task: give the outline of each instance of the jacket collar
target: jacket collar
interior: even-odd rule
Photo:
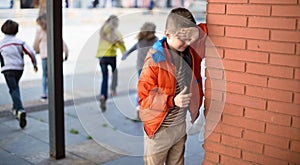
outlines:
[[[152,56],[152,58],[155,64],[156,63],[161,62],[166,60],[167,59],[166,55],[164,51],[163,42],[166,41],[166,37],[163,37],[163,38],[155,42],[153,46],[151,47],[156,51]]]

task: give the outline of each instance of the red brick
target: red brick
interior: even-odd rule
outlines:
[[[248,0],[208,0],[206,1],[210,3],[211,2],[215,2],[228,3],[248,3]]]
[[[294,98],[293,102],[296,104],[300,104],[300,93],[294,93]]]
[[[249,3],[253,4],[257,3],[258,4],[273,4],[271,5],[278,4],[297,4],[297,0],[250,0]]]
[[[295,67],[295,72],[294,77],[296,80],[300,80],[300,69],[296,68]]]
[[[257,153],[262,153],[263,151],[263,144],[249,141],[241,138],[237,138],[229,136],[223,135],[222,136],[222,144],[238,148],[242,149],[244,151],[249,151]]]
[[[209,58],[205,60],[207,61],[206,62],[205,64],[207,68],[211,68],[220,69],[224,70],[223,60],[218,58]]]
[[[219,124],[215,122],[208,119],[207,121],[206,119],[205,130],[205,136],[204,134],[205,138],[206,140],[210,135],[211,134],[217,132],[215,130],[217,129],[218,125]]]
[[[298,5],[273,5],[272,8],[272,14],[271,14],[272,16],[289,17],[300,17],[300,6]]]
[[[225,30],[224,26],[212,25],[208,25],[207,28],[209,32],[209,36],[215,36],[213,35],[220,36],[224,36],[225,34]]]
[[[298,31],[294,31],[278,30],[271,30],[271,40],[278,41],[295,42],[300,42],[300,32]]]
[[[270,78],[268,82],[268,87],[278,89],[286,90],[291,91],[300,92],[300,81],[295,80],[281,79],[274,78]]]
[[[288,149],[289,145],[289,139],[287,138],[278,137],[276,136],[264,133],[258,132],[247,130],[245,130],[243,134],[243,138],[247,140],[252,141],[263,144],[265,144],[280,148],[284,149]]]
[[[217,47],[234,48],[241,49],[245,49],[246,47],[246,41],[245,39],[229,38],[225,37],[213,36],[214,37],[210,37],[210,38],[215,46]]]
[[[233,37],[242,38],[259,39],[265,40],[269,40],[269,30],[265,29],[256,29],[252,28],[236,27],[226,27],[226,36]]]
[[[207,5],[207,13],[210,14],[212,13],[223,14],[225,13],[225,4],[219,4],[221,3],[217,4],[212,4],[214,3]]]
[[[221,140],[221,134],[217,133],[212,133],[205,139],[207,140],[219,143]]]
[[[258,5],[240,4],[228,4],[226,9],[226,13],[229,14],[246,15],[264,16],[270,16],[271,6],[263,5]]]
[[[233,126],[227,125],[222,123],[222,124],[217,125],[215,131],[222,134],[236,137],[240,137],[242,136],[242,132],[243,130],[244,129]]]
[[[280,102],[274,101],[268,101],[268,104],[267,109],[270,111],[284,114],[296,116],[300,116],[300,106],[299,104],[287,103]]]
[[[246,95],[253,96],[261,98],[286,102],[292,102],[293,94],[292,92],[285,91],[272,89],[259,87],[251,86],[246,86]]]
[[[223,114],[223,122],[226,124],[230,125],[247,129],[252,130],[263,132],[264,132],[265,128],[265,123],[257,120],[248,119],[243,117],[231,116],[232,115]]]
[[[266,75],[271,77],[288,78],[293,78],[293,68],[289,67],[277,66],[273,65],[259,64],[251,63],[247,63],[247,67],[246,71],[247,73],[251,73],[261,75]]]
[[[242,106],[254,108],[258,109],[262,109],[262,110],[266,109],[266,100],[262,99],[259,99],[254,97],[244,96],[245,95],[231,94],[227,93],[226,98],[226,103],[229,103]]]
[[[227,82],[226,85],[226,91],[237,94],[245,94],[245,88],[244,84],[235,83]]]
[[[206,58],[208,59],[213,58],[217,58],[222,59],[224,55],[223,54],[223,50],[222,48],[218,48],[213,45],[214,46],[206,46],[205,53]],[[208,40],[206,40],[210,43],[208,44],[212,44],[212,41]]]
[[[238,50],[230,49],[226,49],[225,52],[225,59],[230,59],[243,61],[248,62],[248,61],[251,62],[264,63],[268,63],[268,53],[254,51]]]
[[[245,117],[256,120],[262,121],[264,122],[276,124],[284,126],[290,126],[291,122],[291,117],[288,115],[284,115],[268,111],[257,110],[250,108],[246,108],[245,113]]]
[[[224,102],[220,101],[212,100],[210,104],[210,108],[209,106],[208,109],[204,110],[206,111],[206,110],[214,112],[219,113],[221,114],[223,111],[225,105]]]
[[[295,45],[291,43],[275,42],[271,41],[253,40],[248,40],[247,43],[247,49],[250,50],[261,51],[266,52],[283,53],[293,54],[295,51]]]
[[[221,120],[222,112],[216,111],[215,111],[211,109],[208,113],[206,117],[206,122],[207,130],[213,130]]]
[[[208,107],[204,107],[206,108],[205,112],[206,122],[206,132],[209,133],[211,133],[216,127],[221,120],[221,116],[223,111],[224,103],[223,103],[220,101],[211,101],[210,106]],[[216,104],[216,102],[219,103],[221,104]],[[210,134],[206,134],[208,135]]]
[[[205,97],[209,99],[220,101],[223,101],[223,92],[219,91],[217,91],[214,89],[209,92],[205,93]],[[206,84],[208,81],[209,80],[206,80]]]
[[[205,117],[206,117],[212,102],[212,100],[210,99],[205,99],[204,102],[204,106],[205,110],[204,113]],[[205,94],[210,92],[211,91],[206,89],[205,92]]]
[[[222,164],[227,165],[225,164],[234,165],[253,165],[251,162],[243,160],[244,159],[237,159],[230,157],[222,155],[221,154],[220,160],[220,164]]]
[[[216,126],[218,122],[221,122],[221,117],[222,113],[217,111],[210,110],[207,115],[206,118],[206,122],[207,128],[210,127],[208,130],[212,130],[210,129],[216,127]]]
[[[221,69],[206,68],[205,70],[205,74],[207,78],[218,79],[223,79],[224,75],[224,71]]]
[[[228,92],[226,91],[233,93],[242,94],[246,93],[243,91],[245,91],[244,89],[244,85],[242,84],[227,82],[225,80],[211,79],[207,79],[205,83],[205,88],[210,89],[223,91]]]
[[[237,26],[241,26],[245,27],[246,26],[247,18],[246,16],[242,16],[226,15],[212,14],[208,14],[207,17],[207,21],[206,19],[207,24],[222,25]]]
[[[300,44],[296,44],[296,55],[300,55]],[[299,23],[300,25],[300,20]]]
[[[220,155],[217,153],[206,151],[205,154],[205,160],[209,160],[213,162],[218,163],[220,160]]]
[[[226,60],[221,61],[223,62],[223,65],[225,70],[229,70],[236,71],[245,72],[245,62],[238,61]]]
[[[225,146],[219,143],[215,143],[208,141],[207,140],[204,144],[204,146],[205,150],[215,152],[226,155],[237,158],[240,158],[241,156],[241,150],[236,148],[230,147]]]
[[[271,54],[270,57],[270,64],[282,65],[286,66],[295,67],[300,67],[300,56],[291,55],[277,54]],[[300,71],[299,73],[299,80],[300,78]]]
[[[216,162],[212,162],[206,159],[204,159],[202,163],[204,165],[216,165]]]
[[[292,127],[299,128],[300,130],[300,117],[297,117],[293,116],[292,119]]]
[[[244,84],[260,86],[265,87],[267,86],[267,77],[261,76],[250,74],[243,73],[239,72],[235,72],[227,71],[225,74],[226,81],[231,82],[235,82]]]
[[[291,141],[291,151],[300,152],[300,141]]]
[[[299,31],[300,27],[300,19],[298,19],[297,22],[298,27],[297,28]]]
[[[242,153],[243,159],[252,162],[265,165],[287,165],[289,164],[288,161],[285,161],[274,158],[269,157],[265,155],[259,154],[248,152],[246,152],[246,151]]]
[[[243,116],[244,112],[243,113],[244,109],[242,106],[239,106],[231,104],[225,104],[223,113],[225,114],[229,114],[235,116]]]
[[[270,26],[273,29],[296,29],[296,19],[287,18],[273,17],[249,17],[248,22],[248,27],[264,28],[269,29],[270,29]]]
[[[297,128],[287,127],[277,125],[269,124],[267,122],[266,129],[266,133],[274,135],[281,137],[284,137],[289,138],[295,140],[300,140],[300,129]]]
[[[265,155],[276,158],[288,161],[294,163],[298,163],[300,162],[300,158],[299,153],[293,152],[286,150],[284,150],[276,148],[269,146],[265,146]]]

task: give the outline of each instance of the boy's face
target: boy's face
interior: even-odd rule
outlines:
[[[179,39],[178,37],[173,34],[172,34],[167,31],[166,30],[165,34],[167,38],[167,42],[169,46],[177,51],[182,52],[189,46],[185,41]]]

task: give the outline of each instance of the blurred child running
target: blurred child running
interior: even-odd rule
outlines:
[[[108,19],[105,21],[100,30],[100,37],[99,41],[97,54],[96,56],[99,60],[100,67],[102,72],[102,81],[100,95],[100,107],[102,111],[106,111],[106,101],[108,98],[108,66],[110,66],[112,70],[112,82],[110,88],[111,96],[116,96],[116,89],[118,80],[117,63],[116,64],[117,49],[119,49],[123,54],[126,50],[126,47],[125,47],[122,34],[118,31],[119,21],[118,17],[115,15],[110,15]]]
[[[125,60],[133,51],[137,50],[137,55],[136,66],[138,78],[139,79],[144,63],[145,58],[149,50],[158,39],[158,38],[155,34],[156,30],[156,26],[154,23],[150,22],[145,22],[142,26],[136,38],[137,38],[138,42],[133,45],[129,50],[124,53],[121,59],[121,60]],[[136,109],[137,110],[139,109],[138,102],[138,98],[137,96]],[[139,118],[138,113],[137,114],[137,118]]]
[[[35,39],[34,40],[33,47],[37,54],[39,54],[42,60],[42,91],[43,93],[40,99],[43,102],[47,101],[48,97],[48,84],[47,65],[47,56],[48,58],[47,51],[47,24],[46,13],[42,13],[36,20],[37,24],[41,27],[36,31]],[[63,40],[63,50],[65,55],[64,60],[66,60],[68,59],[69,51],[67,46],[65,42]]]
[[[35,51],[22,40],[16,37],[18,30],[19,24],[11,19],[5,21],[0,30],[5,34],[4,38],[0,42],[0,55],[1,71],[5,77],[6,83],[9,89],[9,92],[11,96],[13,104],[12,109],[12,113],[15,115],[19,122],[19,126],[23,128],[27,125],[26,117],[26,112],[23,106],[21,98],[19,85],[19,81],[23,73],[24,67],[24,53],[28,54],[34,67],[34,71],[37,72],[38,70],[37,64],[35,56]]]

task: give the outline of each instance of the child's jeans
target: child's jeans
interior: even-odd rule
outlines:
[[[23,73],[23,70],[6,70],[8,71],[3,71],[4,76],[8,87],[9,88],[9,92],[11,96],[13,103],[13,109],[18,110],[22,110],[24,109],[22,103],[20,93],[19,85],[19,81]]]
[[[42,84],[43,96],[48,96],[48,83],[47,68],[47,58],[43,58],[45,59],[42,59]]]
[[[98,59],[100,60],[99,61],[102,73],[103,79],[102,78],[101,92],[101,96],[102,94],[105,98],[106,100],[108,97],[108,74],[109,76],[108,69],[108,65],[110,65],[112,70],[112,81],[111,88],[109,88],[113,91],[117,90],[116,89],[117,84],[118,80],[118,75],[116,67],[116,57],[102,57]]]

